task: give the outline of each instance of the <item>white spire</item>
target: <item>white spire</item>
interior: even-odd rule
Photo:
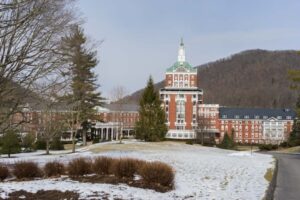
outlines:
[[[185,50],[183,40],[181,37],[181,41],[180,46],[178,52],[178,62],[182,63],[185,62]]]

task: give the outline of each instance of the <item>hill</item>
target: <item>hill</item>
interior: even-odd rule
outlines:
[[[249,50],[212,62],[198,66],[198,86],[204,90],[204,103],[216,103],[224,106],[245,107],[278,108],[294,107],[297,97],[296,92],[289,89],[290,83],[287,76],[287,71],[290,69],[300,69],[300,54],[296,51],[271,51],[261,50]],[[127,101],[137,103],[142,92],[142,89],[125,98]],[[164,87],[164,81],[155,84],[156,89]]]

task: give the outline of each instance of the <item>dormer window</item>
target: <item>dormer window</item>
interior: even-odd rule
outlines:
[[[226,119],[227,117],[227,115],[222,115],[222,118]]]
[[[293,118],[291,116],[287,116],[286,118],[287,120],[291,120]]]
[[[277,119],[282,119],[282,116],[277,116]]]
[[[239,119],[240,118],[239,115],[235,115],[234,117],[235,119]]]
[[[259,115],[255,115],[255,119],[259,119],[260,118]]]
[[[268,116],[263,116],[263,119],[268,119]]]
[[[245,119],[249,119],[249,115],[245,115],[244,117]]]

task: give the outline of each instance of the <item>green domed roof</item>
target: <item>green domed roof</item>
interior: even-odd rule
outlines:
[[[174,63],[171,67],[167,69],[167,72],[185,72],[183,71],[192,72],[197,72],[197,69],[193,67],[187,62],[186,61],[184,62],[178,62],[178,61]]]

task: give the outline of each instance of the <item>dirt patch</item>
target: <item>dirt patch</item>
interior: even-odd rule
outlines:
[[[79,194],[71,191],[66,191],[64,192],[56,190],[47,190],[49,191],[40,190],[35,193],[28,192],[23,190],[19,190],[21,191],[16,191],[9,194],[9,198],[7,199],[14,200],[24,199],[29,200],[36,200],[40,199],[47,200],[75,200],[79,199]]]
[[[113,176],[108,176],[102,175],[104,176],[95,175],[94,176],[90,176],[80,177],[77,178],[73,177],[72,180],[73,180],[86,183],[101,183],[117,185],[122,183],[132,187],[134,187],[146,189],[150,189],[154,190],[158,192],[164,193],[174,189],[174,186],[167,187],[156,183],[148,183],[142,180],[136,180],[129,178],[120,178]]]

